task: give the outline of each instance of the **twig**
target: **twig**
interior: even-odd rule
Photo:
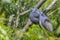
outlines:
[[[40,0],[34,7],[39,9],[41,6],[46,0]],[[19,14],[22,15],[23,15],[29,12],[31,10],[26,10],[28,11],[25,11]]]
[[[27,23],[22,30],[25,31],[27,30],[30,25],[32,25],[32,21],[31,23],[30,18]]]
[[[17,17],[15,21],[14,22],[14,26],[17,27],[18,27],[19,23],[19,18],[20,20],[19,15],[20,17],[19,12],[19,10],[17,10]]]
[[[16,34],[18,36],[18,39],[21,39],[22,38],[25,31],[29,28],[29,25],[31,25],[32,23],[29,18],[29,20],[23,29],[20,29],[19,31],[16,32]],[[18,35],[19,35],[19,36]]]
[[[12,15],[14,14],[10,15],[9,19],[8,26],[12,26],[11,25],[14,15]]]
[[[29,12],[31,10],[26,10],[28,11],[25,11],[19,14],[22,15],[23,15]]]
[[[47,15],[49,16],[53,14],[55,12],[60,9],[60,7],[56,9],[49,14]]]
[[[57,1],[58,0],[53,0],[53,2],[42,12],[45,13],[46,13],[54,6]]]
[[[41,6],[46,0],[40,0],[34,7],[39,9]]]

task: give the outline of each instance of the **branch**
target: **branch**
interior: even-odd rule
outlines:
[[[12,21],[15,15],[13,14],[11,15],[10,15],[9,19],[8,26],[11,26]]]
[[[60,10],[60,7],[56,9],[49,14],[47,15],[50,16],[51,15],[58,10]]]
[[[40,0],[34,7],[39,9],[46,0]],[[26,10],[28,11],[25,11],[19,14],[22,15],[23,15],[29,12],[31,10]]]
[[[23,37],[24,32],[29,28],[30,25],[33,23],[30,21],[30,18],[25,26],[23,29],[16,32],[16,35],[18,36],[17,38],[21,39]],[[19,36],[18,35],[19,35]]]
[[[51,8],[52,10],[52,7],[56,4],[57,0],[54,0],[43,12],[43,13],[47,13]]]
[[[22,30],[25,31],[29,28],[30,25],[32,25],[32,21],[31,23],[30,18],[27,23]]]
[[[23,15],[29,12],[31,10],[26,10],[28,11],[25,11],[19,14],[22,15]]]
[[[39,9],[46,0],[40,0],[34,7]]]
[[[14,22],[14,26],[17,27],[18,27],[19,23],[19,18],[20,20],[19,15],[20,17],[19,12],[19,10],[17,8],[17,17]]]

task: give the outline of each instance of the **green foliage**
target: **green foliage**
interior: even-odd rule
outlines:
[[[27,33],[25,33],[25,36],[22,38],[26,40],[43,40],[43,32],[41,29],[38,25],[32,25],[31,28],[30,27]],[[26,37],[29,37],[26,39]],[[27,36],[25,37],[25,36]]]
[[[12,26],[9,27],[9,26],[7,26],[9,19],[10,15],[14,14],[16,16],[13,18],[14,19],[13,22],[17,18],[18,15],[17,15],[17,8],[19,10],[20,13],[24,12],[24,11],[28,10],[33,7],[39,0],[0,0],[0,40],[13,40],[16,39],[17,40],[18,38],[21,34],[20,34],[21,32],[20,33],[16,33],[16,32],[20,31],[23,28],[27,22],[29,18],[29,12],[22,16],[19,15],[19,18],[20,20],[19,20],[19,25],[18,28],[17,28],[13,26],[13,23],[12,23]],[[39,23],[38,25],[33,24],[32,26],[29,27],[29,29],[26,32],[24,32],[22,38],[19,38],[19,39],[21,39],[21,40],[60,40],[59,36],[60,37],[60,31],[59,31],[60,30],[60,0],[58,0],[57,4],[56,3],[54,7],[52,7],[52,9],[47,13],[47,15],[49,17],[54,29],[56,29],[56,30],[54,30],[54,32],[52,33],[40,27]],[[48,0],[41,7],[40,10],[43,11],[48,7],[48,5],[52,3],[52,0]],[[19,35],[17,36],[17,34],[19,34]],[[15,33],[16,33],[16,36]],[[58,28],[57,27],[58,27]],[[57,29],[56,29],[57,28]]]

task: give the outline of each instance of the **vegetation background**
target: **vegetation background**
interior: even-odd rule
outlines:
[[[27,12],[27,13],[23,15],[19,15],[21,14],[25,11],[30,9],[34,7],[34,5],[38,3],[40,1],[38,0],[0,0],[0,40],[60,40],[60,0],[57,1],[57,2],[48,13],[46,13],[48,17],[49,17],[51,22],[53,26],[54,31],[53,32],[53,33],[46,30],[47,29],[43,29],[38,25],[40,24],[34,25],[36,24],[33,24],[30,26],[29,27],[27,30],[28,31],[23,32],[22,30],[23,28],[26,24],[29,18],[29,13],[31,12]],[[46,0],[46,2],[38,9],[43,12],[48,6],[50,4],[54,1],[52,0]]]

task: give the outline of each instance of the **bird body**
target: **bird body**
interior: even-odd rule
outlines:
[[[48,17],[43,13],[36,8],[32,8],[31,12],[29,18],[30,16],[30,20],[34,23],[39,23],[39,25],[43,25],[41,26],[48,30],[51,31],[53,31],[52,25]]]
[[[30,16],[29,16],[31,21],[36,24],[39,22],[39,17],[40,13],[38,9],[36,8],[32,8],[31,13],[30,11]]]
[[[46,29],[50,31],[53,31],[52,25],[48,17],[43,13],[41,13],[39,17],[39,23]]]

